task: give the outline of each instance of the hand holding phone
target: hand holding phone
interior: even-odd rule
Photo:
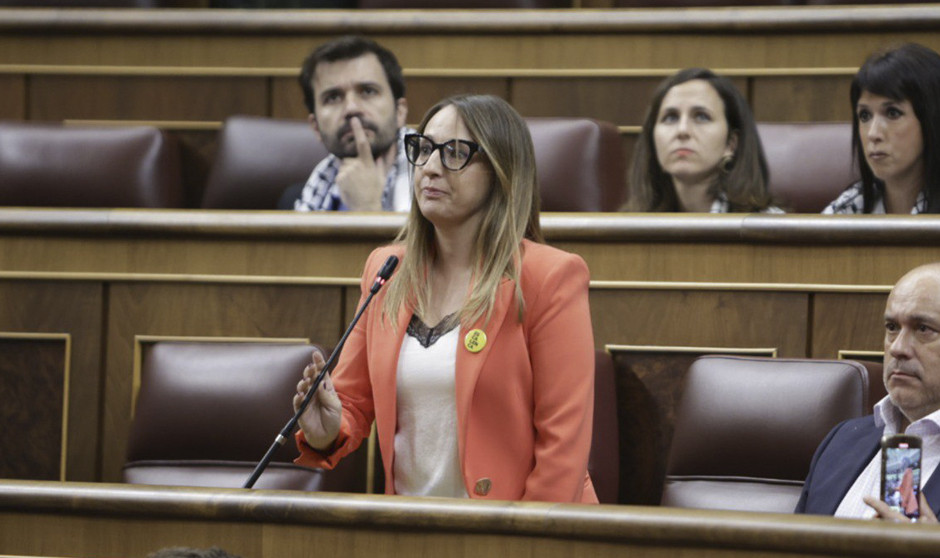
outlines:
[[[903,434],[897,434],[883,437],[881,441],[882,457],[880,498],[894,510],[912,519],[920,517],[919,503],[921,468],[921,453],[922,443],[920,437]]]

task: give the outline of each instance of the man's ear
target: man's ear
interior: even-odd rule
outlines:
[[[734,156],[736,152],[738,144],[738,130],[733,130],[729,132],[729,133],[725,151],[724,155],[730,156]]]
[[[308,122],[313,130],[317,136],[322,142],[322,135],[321,135],[317,120],[314,114],[312,113],[308,115]]]
[[[398,128],[405,126],[407,119],[408,109],[407,102],[406,98],[402,97],[402,98],[396,100],[396,120]]]

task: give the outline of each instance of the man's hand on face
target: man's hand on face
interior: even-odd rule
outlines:
[[[383,209],[381,204],[383,192],[391,163],[387,159],[390,154],[394,159],[394,149],[376,159],[372,155],[372,149],[359,117],[352,117],[349,122],[353,132],[357,152],[356,156],[343,159],[336,181],[342,201],[351,211],[379,211]]]

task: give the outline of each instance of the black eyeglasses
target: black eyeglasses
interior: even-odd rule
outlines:
[[[419,134],[407,134],[404,138],[406,157],[414,166],[422,166],[427,163],[434,151],[439,151],[441,161],[444,167],[452,171],[459,171],[468,165],[474,154],[478,152],[483,153],[483,148],[478,144],[469,140],[453,139],[440,144],[436,143],[426,136]]]

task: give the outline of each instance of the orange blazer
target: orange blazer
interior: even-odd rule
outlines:
[[[525,303],[524,320],[519,322],[514,283],[507,279],[500,284],[489,323],[482,319],[468,328],[461,327],[456,364],[456,396],[459,457],[465,486],[471,498],[597,503],[597,498],[587,471],[592,432],[594,372],[594,345],[588,298],[589,271],[582,258],[542,244],[524,240],[520,282]],[[383,291],[376,296],[349,337],[331,378],[344,407],[340,434],[329,456],[319,453],[306,444],[301,430],[296,437],[301,456],[295,462],[305,466],[331,468],[344,456],[355,450],[369,433],[374,418],[386,477],[386,493],[394,492],[393,466],[396,425],[396,371],[399,352],[412,311],[400,311],[396,330],[382,317]],[[405,258],[403,247],[394,245],[377,249],[368,258],[362,281],[363,302],[379,268],[390,254]],[[478,353],[470,352],[463,344],[468,331],[484,329],[487,343]]]

